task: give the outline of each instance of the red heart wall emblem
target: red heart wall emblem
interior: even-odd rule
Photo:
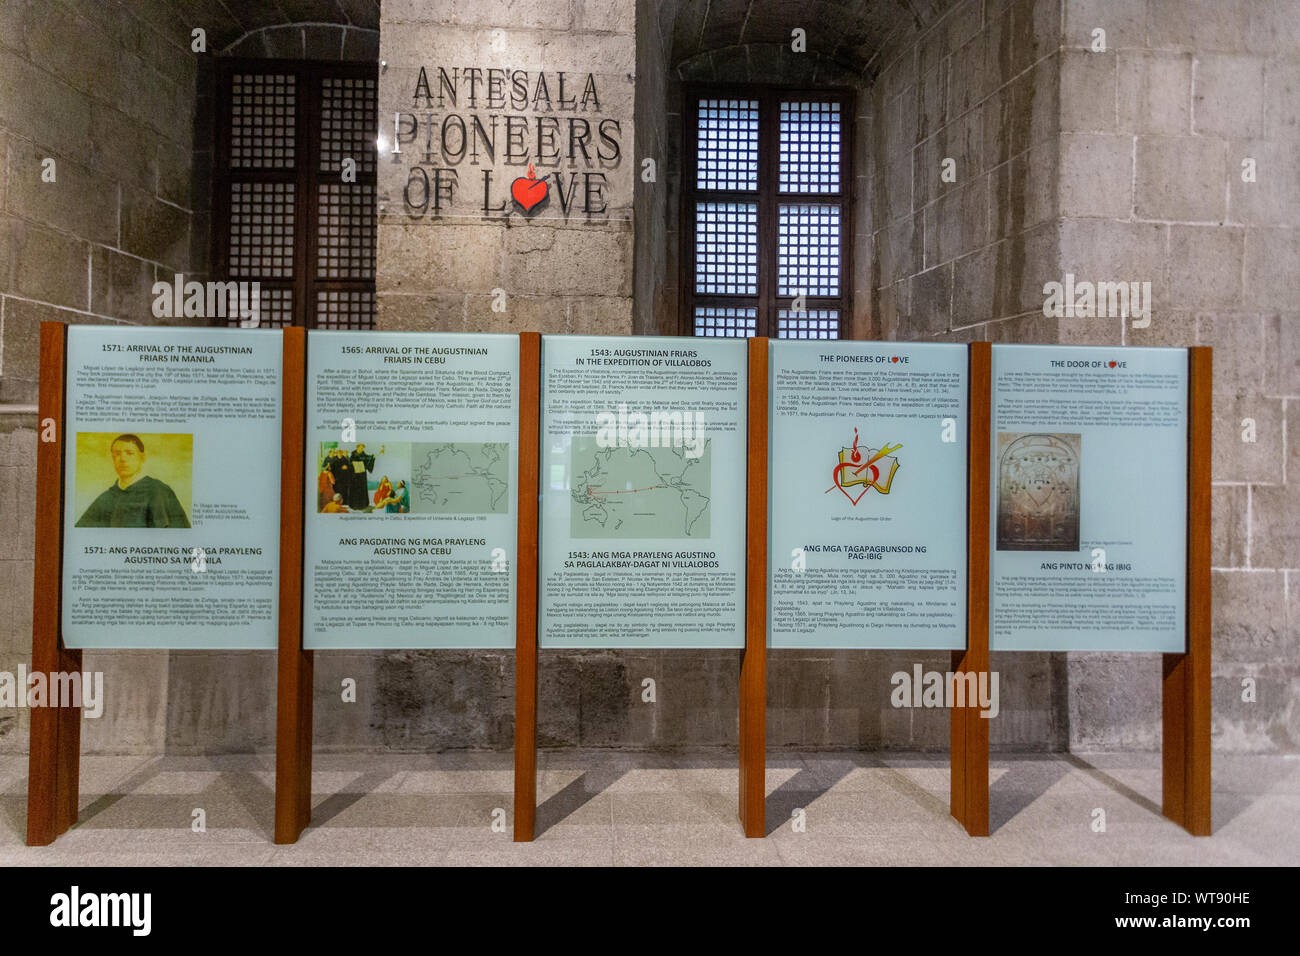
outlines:
[[[517,178],[512,182],[511,189],[512,197],[523,209],[526,214],[547,198],[548,188],[545,180],[536,179],[534,165],[530,163],[526,177]]]
[[[899,361],[899,357],[895,356],[890,360],[894,363],[896,363]]]
[[[1111,368],[1115,368],[1118,362],[1114,361],[1110,361],[1109,363],[1109,367]]]

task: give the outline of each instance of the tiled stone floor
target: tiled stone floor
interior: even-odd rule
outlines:
[[[505,753],[315,755],[313,824],[293,847],[272,844],[274,760],[269,754],[204,757],[91,756],[83,758],[80,823],[48,848],[24,847],[27,759],[20,755],[0,756],[0,865],[134,865],[667,864],[824,865],[991,864],[1268,865],[1300,863],[1300,757],[1214,756],[1214,837],[1195,839],[1161,817],[1158,753],[1038,755],[994,758],[991,774],[991,838],[971,839],[949,816],[947,756],[886,753],[768,754],[768,839],[745,839],[735,815],[737,774],[733,755],[564,751],[539,755],[539,838],[522,845],[492,827],[494,808],[512,813],[511,755]],[[190,829],[195,807],[206,811],[206,834]],[[806,831],[794,832],[790,816],[797,807],[805,811]],[[1105,833],[1091,829],[1096,807],[1105,811]]]

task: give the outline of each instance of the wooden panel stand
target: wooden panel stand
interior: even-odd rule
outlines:
[[[989,670],[989,596],[991,397],[991,345],[985,341],[970,345],[969,369],[968,438],[968,540],[967,647],[952,654],[952,668],[959,682],[964,673],[980,674]],[[978,700],[965,699],[964,705],[951,709],[950,761],[950,811],[971,836],[989,836],[989,721],[981,717]]]
[[[1188,637],[1185,654],[1163,654],[1162,705],[1162,758],[1163,814],[1195,836],[1211,835],[1211,657],[1211,499],[1212,353],[1210,347],[1189,348],[1186,628]]]
[[[522,332],[520,336],[520,352],[518,490],[518,532],[516,554],[516,654],[515,669],[516,691],[514,776],[514,842],[531,842],[535,837],[537,753],[536,748],[538,637],[537,633],[539,469],[540,356],[541,336],[535,332]]]
[[[281,522],[280,534],[276,762],[274,843],[281,844],[295,843],[309,823],[311,814],[311,789],[314,651],[303,649],[302,630],[302,604],[304,503],[306,332],[301,326],[283,329],[282,393]]]
[[[768,393],[769,387],[768,338],[758,337],[749,340],[748,365],[748,461],[746,535],[747,556],[746,579],[746,639],[741,661],[739,696],[739,817],[747,837],[765,837],[766,680],[768,539],[767,528],[768,432]]]
[[[29,709],[30,724],[27,845],[47,846],[76,822],[79,803],[80,707],[60,707],[48,679],[55,672],[73,673],[82,671],[82,650],[64,648],[61,636],[62,527],[64,495],[63,455],[66,446],[64,431],[64,397],[66,326],[56,322],[40,323],[40,367],[37,432],[42,436],[47,422],[53,420],[54,441],[37,440],[37,490],[35,532],[32,673],[47,674],[47,705]],[[28,688],[19,686],[17,692],[25,695]]]

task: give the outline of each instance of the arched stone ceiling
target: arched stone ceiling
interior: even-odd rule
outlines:
[[[177,0],[164,4],[128,0],[128,5],[150,11],[150,20],[165,20],[167,28],[177,31],[189,46],[189,29],[202,26],[208,33],[208,50],[224,50],[249,34],[271,27],[290,24],[314,24],[375,30],[379,27],[380,0]]]
[[[712,59],[712,72],[725,75],[724,59],[748,54],[752,65],[756,49],[789,50],[793,28],[806,30],[808,58],[821,72],[870,81],[883,64],[888,52],[938,19],[957,0],[703,0],[661,0],[655,4],[658,29],[667,64],[682,77],[704,71],[697,67],[702,58]]]

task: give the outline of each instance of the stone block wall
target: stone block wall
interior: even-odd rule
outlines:
[[[1300,452],[1296,451],[1300,363],[1300,4],[1284,0],[1209,2],[1205,0],[1066,0],[1062,29],[1060,178],[1060,270],[1091,278],[1151,281],[1154,306],[1149,328],[1136,329],[1122,319],[1060,320],[1061,342],[1214,347],[1213,502],[1214,746],[1227,751],[1295,751],[1300,745],[1300,615],[1295,593],[1300,557]],[[1072,654],[1069,661],[1071,742],[1076,747],[1159,746],[1159,702],[1150,700],[1159,663],[1120,655]],[[1105,30],[1106,52],[1095,51],[1096,29]],[[1254,700],[1245,700],[1247,679],[1254,682]]]
[[[172,12],[150,3],[104,3],[93,0],[8,0],[0,5],[0,593],[5,597],[0,621],[0,670],[15,672],[20,664],[30,666],[39,323],[151,323],[152,283],[192,269],[193,249],[206,250],[206,224],[196,221],[196,210],[207,201],[192,190],[193,154],[207,147],[195,138],[196,57],[190,51],[190,28]],[[85,722],[85,749],[161,749],[167,694],[165,653],[86,653],[86,668],[106,671],[105,682],[127,706],[114,708],[98,721]],[[27,750],[27,710],[0,710],[0,752]],[[54,160],[54,182],[42,180],[45,159]]]
[[[650,0],[636,0],[636,56],[635,151],[637,173],[634,184],[634,331],[639,334],[676,334],[678,330],[678,248],[677,215],[681,184],[679,133],[681,125],[680,103],[672,95],[673,78],[669,68],[671,52],[661,24],[667,5]],[[642,160],[648,158],[654,162],[654,180],[648,183],[640,172]]]
[[[395,114],[401,114],[397,137],[402,153],[382,152],[378,182],[382,209],[378,230],[378,327],[389,329],[494,332],[532,331],[629,335],[633,311],[633,241],[635,15],[634,0],[543,0],[524,6],[503,2],[459,4],[390,0],[381,11],[379,113],[391,147]],[[510,203],[511,182],[525,176],[529,161],[548,184],[547,200],[538,211],[525,216]],[[425,177],[454,182],[449,197],[423,202]],[[461,158],[460,125],[468,127],[471,149]],[[492,155],[475,124],[495,138]],[[456,92],[443,87],[444,77],[454,78]],[[511,142],[506,123],[519,137]],[[588,203],[588,189],[600,190]]]
[[[915,43],[894,54],[873,88],[874,136],[870,177],[875,245],[875,320],[883,337],[971,341],[1214,347],[1213,534],[1215,747],[1230,750],[1294,751],[1300,743],[1300,664],[1296,656],[1300,621],[1294,596],[1300,499],[1295,488],[1295,402],[1300,380],[1300,246],[1300,162],[1296,159],[1300,120],[1300,4],[1282,0],[1255,3],[1164,0],[967,1],[953,7]],[[1121,654],[994,655],[1006,692],[1030,684],[1044,688],[1059,741],[1080,748],[1157,748],[1160,740],[1159,661]],[[1043,283],[1063,280],[1067,272],[1081,279],[1151,282],[1151,325],[1136,329],[1123,317],[1045,317]],[[942,156],[956,159],[957,182],[945,184],[938,174]],[[1255,681],[1255,701],[1243,700],[1245,678]]]
[[[865,84],[860,179],[870,241],[856,236],[859,252],[870,252],[871,314],[867,337],[906,340],[1056,342],[1056,323],[1042,316],[1042,284],[1058,274],[1058,146],[1059,0],[962,0],[948,6],[926,29],[884,50],[880,72]],[[1001,750],[1066,750],[1070,727],[1065,654],[997,654],[1002,710],[990,727],[990,745]],[[948,669],[946,653],[871,653],[869,670],[846,696],[866,697],[883,746],[946,749],[949,735],[946,713],[892,709],[888,700],[888,675],[921,662],[926,669]]]
[[[0,587],[5,613],[0,621],[0,670],[14,672],[20,663],[30,667],[38,332],[39,322],[169,324],[152,316],[152,284],[182,271],[189,278],[206,279],[209,260],[214,57],[227,56],[377,60],[378,0],[298,4],[296,13],[311,13],[308,23],[287,25],[277,4],[233,4],[204,0],[178,5],[145,0],[4,0],[0,5],[0,538]],[[157,752],[168,746],[199,751],[267,750],[274,744],[274,658],[267,654],[139,651],[87,651],[85,668],[104,672],[108,696],[103,717],[83,723],[83,750]],[[0,752],[27,750],[27,710],[0,710]],[[41,181],[41,160],[55,159],[56,182]],[[206,51],[192,50],[193,29],[205,30]]]
[[[152,283],[189,268],[194,197],[191,192],[196,59],[189,50],[188,29],[178,31],[146,13],[88,0],[66,3],[29,1],[4,3],[0,25],[0,154],[4,159],[0,201],[0,307],[3,311],[3,349],[0,370],[0,403],[34,403],[39,323],[45,320],[72,322],[151,321]],[[43,161],[54,159],[56,182],[42,181]]]
[[[1022,321],[1041,314],[1041,285],[1057,273],[1058,80],[1060,3],[1056,0],[962,0],[904,48],[895,50],[868,90],[871,107],[867,177],[871,201],[873,329],[882,338],[1017,341],[1054,341],[1054,329]]]

